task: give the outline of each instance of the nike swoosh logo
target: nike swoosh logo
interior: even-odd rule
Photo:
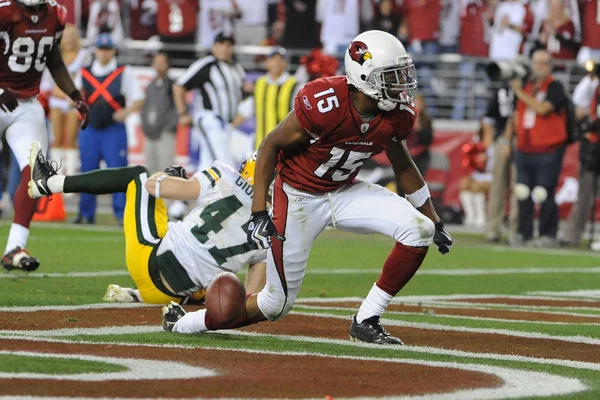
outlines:
[[[47,190],[44,188],[43,181],[42,179],[38,179],[37,182],[38,188],[42,194],[48,194]]]

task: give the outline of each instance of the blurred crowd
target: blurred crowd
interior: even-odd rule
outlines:
[[[378,29],[395,35],[406,44],[412,54],[428,54],[453,53],[495,59],[509,59],[543,46],[557,59],[587,59],[597,57],[600,51],[598,3],[594,0],[150,0],[57,0],[68,8],[68,22],[76,26],[83,37],[94,43],[99,33],[109,33],[116,44],[122,44],[125,37],[137,40],[158,40],[168,43],[198,43],[208,50],[219,31],[230,31],[235,34],[238,44],[256,45],[261,44],[280,45],[290,49],[310,49],[323,45],[326,53],[335,54],[343,51],[351,39],[363,30]]]

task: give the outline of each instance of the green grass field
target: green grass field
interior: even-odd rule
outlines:
[[[498,352],[491,341],[489,351],[476,352],[461,348],[469,343],[442,344],[443,334],[439,345],[407,343],[405,347],[392,349],[352,345],[347,341],[310,340],[258,334],[216,333],[199,336],[183,336],[161,332],[159,307],[153,310],[155,317],[139,332],[68,332],[60,334],[60,340],[70,343],[111,342],[116,346],[123,343],[136,344],[242,349],[277,352],[301,352],[360,357],[395,358],[495,366],[524,371],[544,372],[562,377],[577,379],[588,388],[580,393],[544,396],[553,399],[600,399],[600,256],[583,250],[542,250],[489,246],[476,235],[455,235],[457,242],[449,255],[441,256],[433,246],[420,271],[397,297],[398,303],[420,306],[423,311],[391,312],[383,316],[388,324],[409,329],[466,330],[472,335],[505,330],[510,337],[552,341],[557,337],[569,346],[590,346],[590,360],[581,359],[566,350],[564,356],[545,356],[543,345]],[[116,227],[97,228],[35,224],[32,231],[27,249],[43,263],[35,274],[28,275],[19,271],[0,273],[0,305],[2,309],[27,306],[72,306],[101,303],[107,284],[134,285],[126,272],[123,233]],[[350,307],[319,307],[319,300],[364,297],[378,276],[381,266],[393,244],[391,240],[378,236],[361,236],[335,231],[325,231],[312,250],[298,305],[294,310],[301,315],[350,317],[356,311]],[[58,358],[2,353],[0,350],[0,373],[66,374],[88,372],[119,372],[124,367],[94,361],[78,360],[68,366]],[[503,317],[447,315],[432,310],[436,307],[450,307],[477,312],[512,311],[520,313],[531,311],[546,313],[550,316],[565,318],[565,322],[545,320],[518,321]],[[559,304],[472,303],[468,305],[463,298],[453,303],[446,295],[472,295],[520,298],[588,301],[590,306]],[[64,328],[77,328],[80,321],[75,318],[64,322]],[[0,225],[0,238],[6,242],[9,224]],[[590,318],[592,322],[568,322],[575,315]],[[0,328],[0,339],[11,334],[11,329]],[[107,321],[107,325],[127,325],[127,321]],[[22,318],[35,318],[23,310]],[[574,291],[589,291],[572,297]],[[52,337],[52,333],[44,333],[39,337]],[[534,398],[529,394],[517,398]]]

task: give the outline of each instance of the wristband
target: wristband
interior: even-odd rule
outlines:
[[[262,211],[252,212],[252,214],[251,214],[253,219],[259,217],[269,216],[268,212],[265,210]]]
[[[426,184],[425,185],[413,193],[406,195],[407,200],[416,208],[418,208],[422,206],[430,197],[430,193]]]
[[[71,100],[75,101],[82,98],[82,95],[80,91],[76,89],[73,91],[68,95]]]
[[[155,188],[155,192],[154,197],[156,198],[160,198],[160,189],[161,181],[167,177],[167,175],[162,175],[158,177],[157,180]]]

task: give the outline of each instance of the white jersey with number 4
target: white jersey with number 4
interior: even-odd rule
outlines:
[[[200,181],[201,191],[195,208],[181,221],[168,224],[168,230],[157,252],[158,256],[170,249],[187,272],[191,280],[200,287],[206,287],[215,276],[223,271],[238,272],[247,265],[252,265],[266,260],[266,250],[254,250],[247,242],[247,225],[250,218],[253,188],[237,171],[222,163],[216,161],[208,168],[198,172],[193,176]]]

